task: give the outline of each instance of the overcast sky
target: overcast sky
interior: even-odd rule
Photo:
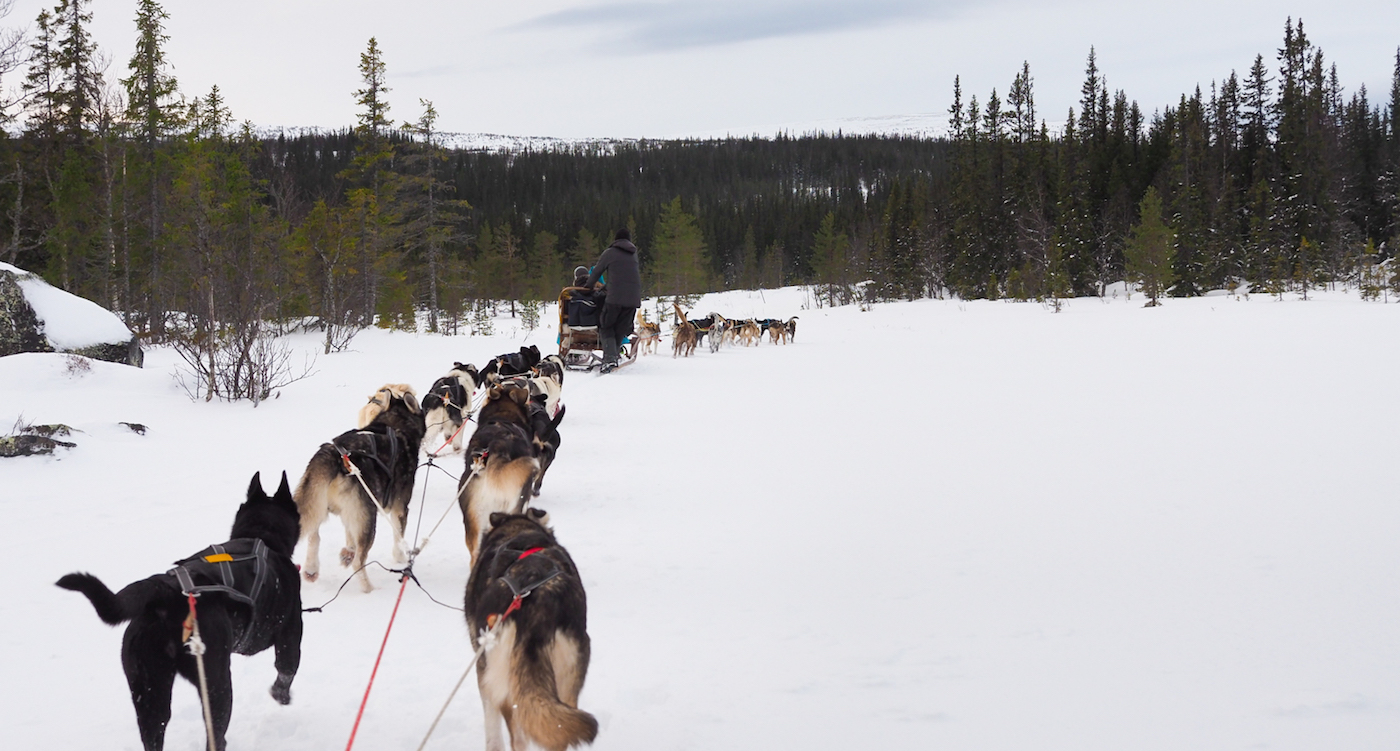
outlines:
[[[1024,60],[1030,63],[1039,112],[1056,129],[1076,100],[1091,44],[1111,88],[1122,88],[1148,112],[1175,102],[1182,93],[1248,68],[1259,52],[1273,71],[1286,17],[1303,18],[1307,34],[1336,65],[1348,95],[1365,83],[1373,101],[1386,102],[1400,38],[1400,0],[1279,0],[1132,2],[1101,0],[1049,3],[1026,0],[722,0],[481,2],[477,0],[322,1],[292,0],[167,0],[169,57],[184,94],[201,96],[217,83],[236,118],[264,125],[343,127],[354,123],[359,54],[373,35],[383,48],[395,121],[417,118],[420,98],[434,101],[442,130],[559,137],[655,137],[772,132],[773,128],[854,118],[943,114],[950,103],[953,77],[961,74],[964,92],[984,100],[994,86],[1002,96]],[[124,76],[134,43],[135,0],[95,0],[91,7],[95,40],[112,58],[109,80]],[[57,2],[17,0],[6,25],[31,27],[39,11]]]

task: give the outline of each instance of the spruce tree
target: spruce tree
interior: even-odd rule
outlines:
[[[128,64],[130,75],[120,80],[127,93],[127,119],[132,123],[141,147],[146,196],[144,237],[140,248],[149,272],[147,319],[153,324],[162,320],[163,300],[160,275],[163,262],[160,244],[162,183],[160,146],[180,124],[181,103],[177,101],[178,86],[166,60],[164,48],[169,39],[164,30],[164,23],[170,17],[155,0],[139,0],[135,21],[137,29],[136,48]]]
[[[846,283],[847,275],[850,264],[849,253],[849,240],[845,233],[836,231],[836,217],[834,212],[827,212],[814,237],[813,254],[813,265],[817,283],[822,292],[817,295],[819,303],[824,296],[826,305],[833,307],[846,302],[850,296]]]
[[[397,226],[397,192],[399,183],[390,169],[395,151],[389,137],[391,124],[386,96],[390,89],[386,83],[386,67],[376,38],[370,37],[365,52],[361,53],[358,67],[363,88],[354,91],[355,101],[360,106],[355,133],[357,144],[351,168],[342,173],[342,177],[351,180],[352,187],[347,193],[347,202],[354,210],[359,228],[358,246],[360,251],[361,295],[360,307],[366,324],[371,323],[378,307],[378,292],[381,276],[394,267],[395,259],[390,256],[390,249],[394,247],[393,229]]]
[[[683,210],[681,198],[677,196],[663,207],[654,229],[650,251],[654,259],[651,265],[651,279],[653,291],[660,296],[677,296],[697,294],[707,290],[707,249],[695,217]]]
[[[1141,290],[1149,299],[1146,308],[1159,305],[1159,298],[1164,295],[1174,280],[1173,265],[1175,252],[1173,231],[1163,220],[1161,199],[1154,187],[1149,187],[1139,205],[1140,221],[1132,228],[1125,252],[1126,272],[1129,281],[1139,284]]]
[[[36,29],[28,57],[28,71],[22,86],[23,97],[27,103],[28,116],[26,124],[28,130],[38,136],[43,143],[50,144],[56,141],[60,126],[59,94],[61,75],[58,63],[58,46],[54,19],[48,10],[42,10],[36,20]]]
[[[407,247],[421,256],[421,261],[426,270],[427,301],[429,332],[439,332],[439,290],[446,246],[454,237],[454,229],[470,206],[467,202],[449,198],[451,186],[442,180],[448,158],[442,146],[435,140],[437,112],[431,100],[419,100],[425,111],[415,123],[405,123],[404,129],[422,139],[403,159],[405,173],[402,178],[403,186],[401,198],[404,221],[403,231]]]
[[[591,268],[604,250],[604,245],[593,232],[584,227],[579,229],[569,253],[568,261],[573,265]]]
[[[80,144],[86,141],[87,127],[96,120],[96,103],[99,98],[103,83],[97,60],[97,48],[89,30],[93,15],[84,9],[92,0],[61,0],[54,13],[57,34],[55,63],[61,72],[62,82],[55,93],[57,106],[61,113],[63,134],[70,144]]]
[[[526,277],[524,286],[526,299],[532,301],[552,301],[557,299],[560,289],[572,282],[572,276],[564,266],[564,260],[558,248],[558,237],[550,232],[542,230],[536,233],[527,250],[525,259]]]

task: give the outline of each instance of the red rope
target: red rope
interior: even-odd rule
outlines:
[[[464,419],[462,424],[447,440],[437,451],[431,452],[430,456],[436,456],[459,435],[464,428],[467,421],[472,421],[472,417],[469,416]]]
[[[401,588],[395,603],[388,626],[377,657],[361,704],[359,708],[351,734],[346,747],[346,751],[350,751],[353,746],[357,731],[365,709],[384,651],[391,630],[409,577],[405,574],[401,579]]]

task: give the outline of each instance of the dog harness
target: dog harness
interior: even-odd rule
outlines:
[[[191,557],[177,562],[175,566],[167,572],[167,576],[173,576],[182,594],[197,596],[209,593],[223,594],[252,608],[254,621],[258,619],[260,594],[271,571],[268,559],[268,548],[260,538],[241,538],[208,547]],[[234,646],[235,652],[244,647],[244,641],[255,629],[246,629]]]
[[[454,410],[460,417],[466,414],[465,406],[469,399],[469,395],[465,387],[454,378],[442,378],[424,398],[423,405],[424,409],[433,409],[436,405],[429,404],[430,399],[440,401],[444,407]]]
[[[392,476],[394,472],[391,465],[395,464],[404,449],[403,440],[395,428],[385,427],[382,432],[378,431],[363,429],[354,432],[359,435],[380,436],[385,436],[388,442],[387,459],[380,457],[377,441],[371,440],[371,451],[344,448],[339,442],[340,436],[329,443],[340,456],[343,462],[349,462],[352,457],[367,459],[377,464],[386,476]],[[349,468],[345,466],[345,471],[349,474]]]
[[[537,547],[520,551],[515,561],[510,564],[503,575],[498,578],[510,588],[515,599],[521,599],[543,584],[562,574],[561,570],[553,559],[546,557],[539,559],[548,563],[548,568],[543,571],[526,572],[524,567],[517,568],[517,564],[536,553],[542,552],[545,548],[541,547]],[[516,553],[513,549],[503,548],[501,552]]]

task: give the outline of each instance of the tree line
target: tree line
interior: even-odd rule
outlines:
[[[954,80],[947,137],[934,139],[830,134],[694,141],[615,141],[510,152],[447,148],[431,101],[420,100],[409,120],[393,119],[387,62],[373,37],[358,60],[357,124],[344,130],[267,136],[236,120],[218,87],[196,97],[182,93],[165,55],[167,15],[156,0],[139,0],[135,22],[136,48],[122,75],[116,74],[90,38],[90,0],[64,0],[38,16],[30,39],[0,35],[0,77],[27,61],[22,101],[8,104],[0,147],[0,257],[114,309],[147,338],[182,345],[199,367],[206,395],[232,388],[218,372],[253,366],[269,332],[314,324],[331,352],[365,326],[484,332],[500,307],[537,323],[540,301],[553,299],[575,265],[592,263],[622,225],[638,240],[648,294],[691,295],[710,290],[811,284],[822,304],[938,296],[1045,299],[1101,293],[1112,282],[1131,278],[1151,295],[1192,295],[1241,284],[1276,291],[1365,276],[1374,282],[1400,237],[1400,50],[1388,104],[1373,103],[1364,87],[1346,96],[1336,69],[1290,18],[1277,54],[1147,116],[1123,91],[1110,89],[1091,49],[1079,102],[1055,128],[1037,109],[1030,65],[1023,65],[1004,94],[967,97]]]

